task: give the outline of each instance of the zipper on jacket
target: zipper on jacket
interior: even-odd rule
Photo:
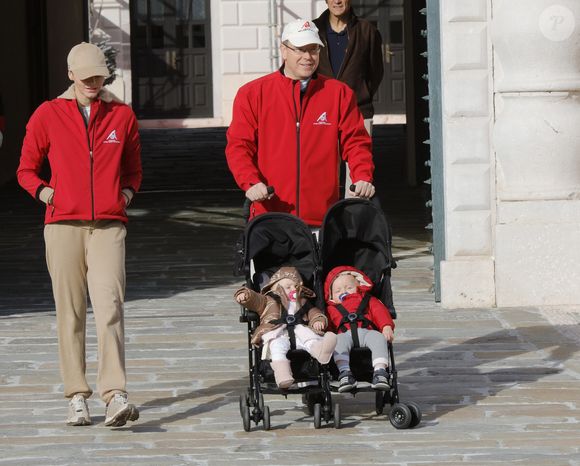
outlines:
[[[302,109],[302,102],[300,108],[300,115],[296,106],[296,102],[294,93],[296,82],[300,87],[300,81],[294,81],[292,88],[292,99],[294,104],[296,124],[297,161],[296,193],[296,216],[300,218],[300,124]],[[300,88],[298,92],[301,92]]]
[[[94,171],[94,166],[93,151],[91,146],[89,151],[90,161],[90,179],[91,201],[91,217],[94,222],[95,219],[94,198],[94,183],[93,179]]]
[[[97,111],[93,116],[91,111],[91,117],[88,122],[85,123],[87,137],[87,141],[89,150],[90,166],[90,181],[91,203],[91,220],[94,221],[95,219],[95,210],[94,187],[94,159],[93,154],[94,142],[96,127],[96,122],[98,114],[99,107],[97,104]],[[92,140],[89,132],[91,120],[93,121],[93,129]],[[84,122],[84,117],[80,108],[79,109]]]

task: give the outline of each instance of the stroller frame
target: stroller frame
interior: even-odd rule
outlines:
[[[327,275],[330,270],[339,265],[350,265],[362,270],[374,283],[372,294],[387,306],[394,320],[397,316],[393,302],[390,280],[391,270],[397,267],[392,254],[392,234],[390,225],[375,195],[370,201],[356,198],[348,198],[337,202],[330,208],[325,216],[321,230],[320,241],[320,257],[323,277]],[[375,410],[378,415],[382,414],[387,403],[391,406],[388,416],[391,423],[397,430],[415,427],[420,423],[422,415],[419,405],[414,402],[401,403],[399,395],[398,381],[392,342],[387,342],[389,365],[387,371],[388,390],[376,390],[371,387],[356,387],[349,392],[354,396],[360,392],[375,392]],[[357,381],[371,382],[373,373],[369,348],[354,347],[351,351],[351,370]],[[331,364],[331,373],[334,380],[338,380],[338,370],[335,364]],[[338,387],[331,384],[331,391],[338,392]]]
[[[280,394],[287,398],[288,394],[302,394],[304,399],[313,400],[308,406],[308,412],[314,416],[314,425],[316,429],[320,428],[323,420],[327,423],[333,420],[335,428],[340,428],[340,409],[338,403],[332,408],[332,399],[330,381],[330,371],[327,364],[318,364],[318,386],[306,385],[308,386],[286,389],[279,388],[274,384],[266,381],[260,371],[260,365],[265,362],[260,357],[261,348],[253,346],[251,342],[252,335],[259,323],[259,316],[254,312],[247,309],[242,306],[239,321],[247,324],[249,376],[249,386],[246,392],[239,397],[240,414],[242,417],[244,430],[250,432],[252,420],[257,426],[261,421],[265,430],[271,430],[269,407],[264,402],[263,394]],[[288,355],[293,368],[302,361],[307,353],[302,350],[289,350]]]
[[[241,259],[236,266],[235,273],[246,276],[246,284],[249,288],[257,289],[255,282],[250,275],[250,261],[255,257],[251,251],[250,232],[254,225],[274,220],[292,222],[303,230],[303,234],[310,238],[314,263],[299,264],[279,262],[276,266],[287,265],[296,266],[305,280],[312,283],[317,296],[317,306],[321,309],[325,308],[321,277],[326,275],[333,267],[340,265],[351,265],[364,271],[374,283],[373,294],[389,308],[392,317],[396,320],[396,312],[393,303],[390,280],[391,270],[397,267],[391,252],[392,230],[375,196],[371,201],[354,198],[340,200],[330,208],[325,217],[318,241],[304,223],[293,215],[281,213],[269,213],[260,215],[247,224],[242,244],[239,244],[238,252]],[[330,383],[337,379],[338,370],[333,362],[323,365],[316,362],[318,370],[317,377],[318,385],[286,390],[280,389],[274,384],[268,383],[260,372],[260,348],[252,347],[251,337],[261,320],[256,313],[241,306],[240,323],[247,323],[249,371],[249,388],[239,398],[240,413],[245,431],[250,431],[252,420],[256,425],[263,421],[265,431],[271,428],[269,407],[264,404],[263,394],[281,394],[286,397],[290,394],[301,393],[308,412],[314,416],[314,428],[321,428],[322,419],[327,423],[333,420],[335,429],[341,427],[340,405],[332,402],[332,392],[338,392],[338,387]],[[391,406],[387,417],[396,429],[412,428],[420,423],[422,415],[420,407],[416,402],[400,402],[393,344],[388,342],[389,367],[387,368],[388,390],[375,390],[370,387],[356,387],[350,393],[354,396],[360,392],[375,391],[375,408],[378,415],[382,414],[387,403]],[[370,382],[372,378],[372,366],[368,364],[351,364],[351,369],[357,381]],[[368,348],[354,348],[351,352],[351,362],[364,357],[370,361]],[[335,244],[326,237],[334,229],[335,233],[346,234],[347,238]],[[288,352],[292,365],[294,356],[308,353],[299,350]],[[365,217],[365,222],[354,221],[358,209]],[[339,216],[346,212],[345,220],[335,221],[333,217],[337,211]],[[363,248],[363,252],[355,251],[348,241]],[[312,269],[306,277],[302,270]],[[367,230],[373,230],[373,235],[367,236]],[[334,254],[336,248],[341,254]],[[294,375],[295,364],[291,367]]]
[[[239,398],[240,413],[245,431],[250,431],[252,422],[257,425],[262,421],[265,431],[271,428],[269,407],[264,403],[264,394],[280,394],[285,397],[291,394],[302,394],[304,399],[314,401],[307,404],[309,414],[313,415],[314,428],[320,428],[323,420],[327,423],[333,420],[335,428],[340,428],[340,407],[337,402],[333,407],[330,383],[330,370],[328,364],[320,364],[304,350],[290,350],[287,355],[291,362],[292,371],[297,382],[317,383],[317,385],[293,386],[288,389],[281,389],[269,380],[268,374],[264,375],[264,366],[267,362],[261,359],[261,347],[254,347],[251,342],[252,335],[259,324],[260,318],[257,313],[242,306],[239,321],[247,324],[249,379],[249,387]],[[313,288],[317,288],[318,281],[318,245],[309,228],[298,218],[289,214],[279,213],[268,213],[255,218],[247,225],[242,243],[238,252],[242,256],[234,273],[246,275],[246,287],[255,290],[259,289],[250,272],[250,261],[259,258],[261,251],[254,253],[255,246],[251,238],[253,230],[258,230],[258,236],[268,236],[267,225],[279,223],[299,229],[298,251],[291,251],[291,258],[286,257],[276,264],[269,264],[271,271],[282,265],[295,266],[301,273],[306,282],[313,282]],[[268,242],[277,238],[259,238],[263,244],[259,244],[257,250],[264,245],[264,250],[269,256]],[[259,259],[255,263],[257,271],[262,271]],[[276,234],[285,234],[280,231],[291,231],[282,227]],[[319,290],[316,290],[318,301],[322,302]],[[312,254],[311,261],[305,254]],[[304,364],[309,369],[305,373]]]

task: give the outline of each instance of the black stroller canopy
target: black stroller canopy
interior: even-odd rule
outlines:
[[[248,224],[245,234],[245,245],[244,266],[249,275],[250,261],[254,260],[254,267],[256,271],[265,272],[270,275],[282,266],[291,266],[296,267],[302,276],[307,286],[312,286],[315,272],[318,262],[316,245],[311,230],[298,218],[289,214],[277,213],[271,213],[258,216]]]
[[[321,232],[321,248],[322,274],[324,278],[335,266],[349,265],[364,271],[374,283],[378,284],[381,280],[384,272],[394,266],[391,253],[391,235],[389,226],[380,206],[361,199],[346,199],[336,203],[326,214]]]

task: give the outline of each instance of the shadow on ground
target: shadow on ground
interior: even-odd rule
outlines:
[[[562,338],[569,326],[538,325],[508,329],[469,339],[456,344],[445,344],[445,340],[437,338],[425,340],[409,340],[395,346],[398,376],[401,402],[415,401],[421,406],[423,413],[423,423],[417,428],[425,428],[444,421],[445,416],[455,411],[482,404],[482,401],[501,396],[514,396],[503,392],[512,388],[526,388],[546,377],[557,376],[563,372],[563,365],[578,352],[577,346]],[[163,426],[222,408],[231,403],[237,404],[239,395],[247,390],[248,382],[246,378],[231,380],[206,388],[191,391],[177,396],[153,399],[141,405],[140,410],[144,413],[153,408],[168,407],[180,403],[190,406],[197,399],[205,399],[199,403],[178,412],[173,409],[170,414],[125,428],[132,431],[165,431]],[[339,401],[343,417],[343,428],[353,427],[361,423],[388,422],[388,405],[382,415],[375,414],[374,393],[362,392],[353,397],[348,394],[333,394],[333,403]],[[312,417],[307,414],[305,407],[271,408],[272,429],[283,429],[295,422],[312,423]],[[266,395],[266,405],[282,399],[282,395]],[[501,407],[493,407],[490,400],[488,409],[501,416]],[[241,431],[241,417],[236,409],[232,415],[239,419]],[[525,391],[519,390],[520,403]],[[296,409],[303,413],[296,417]],[[294,420],[288,423],[288,416]]]

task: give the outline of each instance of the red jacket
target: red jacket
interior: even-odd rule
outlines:
[[[343,317],[333,301],[329,300],[332,281],[342,272],[351,271],[361,275],[363,279],[368,285],[362,285],[358,287],[358,292],[347,295],[341,303],[344,308],[350,312],[356,312],[364,296],[372,290],[372,282],[366,275],[356,268],[348,266],[341,266],[333,269],[329,273],[325,281],[324,287],[325,297],[327,304],[327,312],[329,319],[329,330],[338,333],[343,333],[344,330],[339,328]],[[377,298],[371,296],[365,317],[376,325],[379,331],[382,331],[384,327],[389,326],[394,330],[395,325],[387,307]],[[358,327],[363,327],[362,321],[357,321]],[[350,324],[348,322],[345,327],[350,328]],[[372,329],[371,325],[364,328]]]
[[[374,168],[371,149],[371,140],[366,130],[352,90],[344,83],[316,74],[312,78],[304,95],[300,99],[300,82],[287,78],[280,70],[248,83],[240,88],[234,101],[232,122],[227,132],[226,156],[229,167],[239,187],[245,191],[255,184],[262,182],[275,188],[275,194],[272,199],[252,204],[251,217],[266,212],[286,212],[296,215],[312,226],[319,226],[327,210],[339,197],[339,140],[341,145],[342,158],[349,162],[353,183],[362,180],[371,182]]]
[[[111,95],[105,91],[92,104],[88,129],[71,88],[58,98],[45,102],[34,112],[27,125],[17,174],[20,185],[37,199],[44,186],[51,186],[54,190],[52,205],[46,207],[45,224],[66,220],[90,220],[111,219],[127,221],[124,199],[121,190],[127,188],[135,192],[139,189],[142,176],[138,127],[133,111],[127,105],[113,100]],[[50,161],[51,177],[49,184],[40,178],[39,174],[45,156]]]

